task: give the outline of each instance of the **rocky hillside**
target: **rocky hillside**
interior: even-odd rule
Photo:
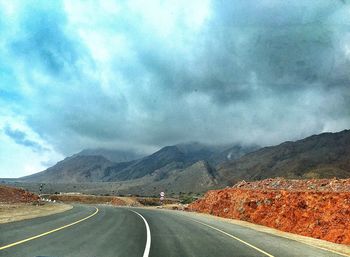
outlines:
[[[289,178],[330,178],[335,177],[342,178],[346,178],[350,177],[350,130],[346,130],[336,133],[324,133],[293,142],[285,142],[276,146],[262,148],[258,150],[245,155],[239,159],[223,163],[217,167],[218,172],[221,178],[223,183],[228,182],[229,185],[241,179],[250,180],[258,180],[266,178],[282,177]]]
[[[44,171],[19,179],[23,182],[57,182],[61,183],[96,182],[105,182],[126,181],[131,185],[135,184],[140,185],[139,179],[146,181],[153,187],[166,183],[174,188],[179,188],[186,191],[191,190],[191,184],[195,184],[199,181],[207,180],[201,184],[203,187],[200,191],[206,190],[217,184],[217,174],[213,165],[215,163],[220,163],[227,158],[234,159],[255,148],[251,147],[235,146],[220,147],[218,146],[210,146],[198,143],[190,143],[165,147],[154,153],[141,159],[124,162],[113,162],[111,157],[107,160],[108,154],[117,154],[119,151],[109,151],[101,149],[97,150],[86,150],[67,158]],[[185,174],[189,174],[187,179],[181,179]],[[126,160],[123,152],[121,152],[121,158]],[[199,185],[194,188],[197,192],[201,186]],[[184,181],[182,187],[177,181]],[[197,174],[191,174],[196,170]],[[98,153],[102,155],[93,155]],[[118,158],[114,155],[114,159]],[[203,178],[199,177],[203,175]]]
[[[258,146],[239,146],[241,145],[215,146],[207,145],[194,142],[193,143],[181,144],[165,147],[152,154],[136,160],[132,160],[135,155],[130,154],[120,151],[113,151],[101,149],[90,150],[86,150],[67,158],[44,171],[23,178],[12,180],[4,180],[4,183],[13,183],[16,181],[21,183],[20,185],[37,191],[38,183],[46,183],[45,188],[53,192],[81,191],[87,193],[110,193],[117,192],[121,194],[156,195],[161,191],[177,194],[180,192],[186,192],[201,193],[207,190],[220,187],[218,174],[214,166],[219,163],[237,158],[250,151],[255,150]],[[124,162],[115,162],[111,160],[131,160]],[[99,182],[109,182],[111,183],[105,184]]]
[[[23,182],[50,182],[71,183],[94,182],[120,182],[121,191],[139,194],[152,194],[158,190],[170,189],[174,192],[204,192],[209,189],[230,186],[243,179],[249,181],[278,177],[291,178],[350,178],[350,131],[346,130],[338,133],[324,133],[293,142],[285,142],[279,145],[257,149],[257,146],[210,146],[197,143],[182,144],[165,147],[154,153],[137,160],[125,162],[114,162],[100,155],[74,155],[58,163],[54,166],[42,172],[19,179]]]
[[[350,214],[350,179],[344,180],[305,180],[301,181],[293,180],[269,179],[271,180],[251,183],[241,182],[233,188],[209,191],[204,198],[192,203],[188,208],[193,211],[202,212],[228,218],[238,219],[275,228],[284,231],[326,240],[337,243],[347,244],[350,245],[350,222],[349,218]]]
[[[135,180],[123,181],[122,185],[119,187],[119,191],[133,194],[148,195],[158,195],[162,190],[170,194],[174,193],[177,194],[181,192],[202,193],[205,189],[207,190],[217,188],[219,187],[218,180],[218,176],[215,169],[214,169],[205,161],[199,161],[183,169],[172,169],[168,170],[168,168],[160,169],[151,174]]]
[[[39,200],[38,196],[32,193],[26,191],[22,189],[5,186],[0,185],[0,203],[28,203],[33,202]]]
[[[73,156],[59,162],[52,167],[44,171],[28,176],[21,178],[21,181],[34,182],[54,182],[58,183],[67,182],[83,182],[104,181],[108,180],[108,176],[107,179],[105,173],[105,169],[115,164],[114,163],[101,156]],[[123,166],[123,163],[118,165]]]

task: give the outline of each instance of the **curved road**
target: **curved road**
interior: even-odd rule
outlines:
[[[195,256],[205,257],[252,256],[287,257],[291,256],[334,257],[344,256],[316,248],[291,240],[257,231],[208,217],[181,212],[136,208],[117,208],[106,206],[75,205],[73,209],[59,214],[22,221],[0,225],[0,256],[15,257],[106,257],[114,257],[118,256],[127,257],[159,257],[176,256],[180,257]]]

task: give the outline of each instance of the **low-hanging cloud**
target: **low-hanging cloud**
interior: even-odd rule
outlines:
[[[0,103],[4,108],[25,118],[28,125],[59,152],[69,154],[87,147],[129,148],[148,152],[164,145],[193,140],[211,143],[226,143],[235,142],[268,145],[299,138],[324,131],[335,131],[348,128],[350,124],[350,72],[350,4],[346,1],[280,1],[274,0],[250,1],[136,1],[65,1],[45,2],[31,1],[17,3],[1,2],[0,37],[0,53],[3,58],[0,64]]]

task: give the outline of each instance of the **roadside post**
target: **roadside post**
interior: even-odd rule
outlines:
[[[165,198],[165,193],[164,192],[160,192],[160,202],[162,206],[163,204],[163,202]]]
[[[42,194],[42,192],[44,184],[42,183],[41,182],[39,190],[40,194],[41,196]]]

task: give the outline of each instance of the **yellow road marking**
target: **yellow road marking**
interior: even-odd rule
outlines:
[[[212,226],[202,222],[192,219],[193,221],[208,227],[224,234],[246,245],[270,257],[274,257],[274,256],[255,246],[241,239],[226,232]]]
[[[88,219],[92,217],[98,213],[99,211],[100,210],[96,207],[95,206],[96,211],[92,214],[84,218],[69,224],[63,226],[49,231],[32,237],[28,238],[0,247],[0,251],[17,245],[33,240],[47,235],[61,230],[79,223]]]

